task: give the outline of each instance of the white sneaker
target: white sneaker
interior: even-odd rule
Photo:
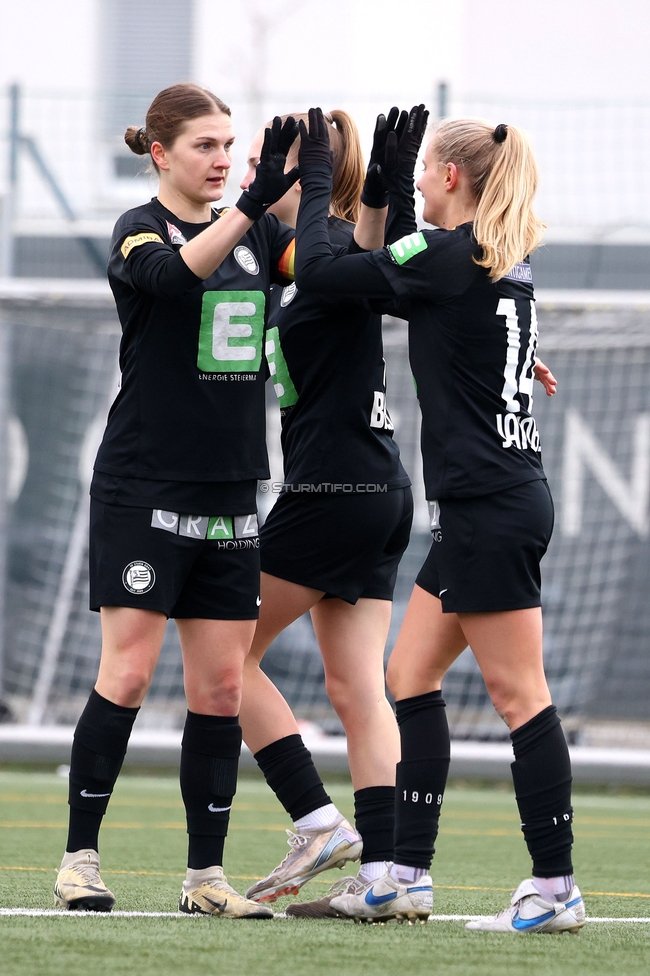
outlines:
[[[188,869],[179,900],[179,911],[188,914],[202,914],[230,918],[273,918],[272,909],[244,898],[228,883],[221,866],[214,866],[200,870]]]
[[[346,819],[341,816],[328,828],[317,828],[296,833],[287,829],[290,851],[279,865],[270,875],[256,883],[247,890],[246,897],[259,902],[274,902],[277,898],[287,895],[297,894],[301,886],[322,872],[335,867],[343,867],[347,861],[354,861],[360,858],[362,850],[362,838]]]
[[[70,910],[105,912],[110,912],[115,902],[115,897],[103,882],[100,876],[100,859],[97,851],[90,849],[83,849],[78,851],[65,853],[60,866],[54,888],[55,904]]]
[[[411,924],[417,922],[426,923],[433,908],[433,886],[431,877],[426,874],[410,885],[398,883],[388,872],[381,879],[366,883],[359,891],[353,891],[334,897],[331,901],[331,908],[342,915],[354,918],[358,922],[382,922],[390,920],[407,921]]]
[[[474,931],[520,933],[534,932],[547,933],[557,933],[566,931],[576,934],[585,923],[585,907],[579,888],[574,886],[565,902],[549,902],[542,897],[535,886],[533,879],[527,879],[521,883],[512,896],[510,906],[493,916],[466,923],[466,929]]]

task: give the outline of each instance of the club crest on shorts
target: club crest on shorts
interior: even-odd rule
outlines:
[[[145,561],[136,560],[128,564],[125,568],[122,575],[122,581],[126,590],[135,595],[142,595],[148,593],[153,587],[155,583],[155,573],[153,567]]]
[[[233,253],[235,258],[238,263],[245,271],[254,276],[259,274],[259,266],[257,260],[249,248],[243,246],[239,246],[235,248]]]

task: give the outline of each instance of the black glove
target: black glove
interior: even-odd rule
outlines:
[[[361,195],[361,201],[365,206],[375,209],[381,209],[388,206],[388,187],[384,171],[387,153],[391,156],[395,156],[397,143],[395,131],[395,127],[400,111],[394,106],[387,116],[381,114],[377,117],[369,163]]]
[[[236,205],[250,220],[259,220],[269,207],[283,197],[299,177],[298,166],[286,173],[284,171],[287,155],[298,133],[294,117],[288,117],[283,125],[280,117],[274,117],[271,128],[265,128],[264,139],[254,181],[240,197]]]
[[[333,156],[330,146],[327,124],[320,108],[311,108],[308,113],[309,126],[308,130],[302,118],[299,122],[300,142],[298,162],[301,180],[312,171],[331,176],[333,166]]]
[[[426,130],[429,113],[422,104],[412,108],[408,114],[403,110],[395,127],[395,141],[387,145],[384,156],[383,169],[386,181],[392,188],[399,173],[412,179],[414,174],[418,153]]]

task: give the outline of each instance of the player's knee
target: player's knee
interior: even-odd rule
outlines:
[[[195,711],[201,714],[234,715],[238,713],[241,701],[242,691],[242,677],[241,672],[232,670],[222,673],[209,683],[203,682],[188,695],[188,701],[191,697],[190,710]]]
[[[395,700],[398,700],[422,693],[421,691],[412,689],[418,689],[423,680],[418,674],[411,670],[406,670],[392,656],[388,662],[386,673],[386,684],[388,689]]]
[[[326,674],[326,690],[331,703],[338,715],[344,723],[347,716],[354,705],[354,691],[349,682],[344,681],[337,677]]]
[[[494,708],[510,729],[516,724],[523,705],[521,693],[508,682],[497,680],[486,682],[487,689]]]
[[[114,688],[111,700],[124,707],[136,707],[140,705],[149,687],[152,675],[150,669],[143,666],[134,665],[120,670],[119,674],[114,674],[112,683]]]

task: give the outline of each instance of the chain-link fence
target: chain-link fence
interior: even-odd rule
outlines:
[[[541,431],[544,462],[557,505],[556,531],[543,565],[546,663],[554,698],[575,730],[590,718],[650,721],[649,501],[650,497],[650,302],[632,298],[612,306],[563,299],[559,305],[543,297],[538,304],[542,354],[559,379],[559,393],[550,401],[537,388],[535,410]],[[119,335],[113,304],[105,284],[22,286],[17,281],[0,300],[0,435],[5,445],[6,531],[0,534],[6,541],[6,565],[3,688],[18,717],[36,722],[73,722],[95,679],[100,647],[98,616],[87,611],[87,492],[91,467],[109,401],[116,391],[116,357]],[[428,519],[420,473],[419,414],[408,364],[405,323],[389,319],[384,323],[389,402],[404,463],[413,478],[416,512],[411,544],[403,560],[397,587],[389,648],[394,640],[415,577],[429,546]],[[301,716],[322,719],[332,715],[325,693],[322,666],[309,620],[305,617],[287,630],[270,649],[265,666]],[[456,737],[491,738],[506,732],[494,713],[472,655],[466,650],[447,677],[444,688]],[[142,716],[146,724],[170,727],[180,722],[183,710],[181,663],[175,627],[169,623],[162,655]],[[269,386],[269,440],[274,480],[281,480],[277,404]]]
[[[650,102],[539,102],[520,97],[487,98],[451,91],[443,109],[449,114],[479,116],[520,126],[531,135],[542,173],[538,203],[539,213],[552,229],[574,231],[595,240],[615,240],[622,235],[650,240],[650,170],[647,163],[650,146]],[[10,98],[10,91],[0,92],[0,185],[7,190],[11,183],[12,131],[23,139],[18,148],[18,169],[13,213],[17,235],[45,234],[47,222],[65,216],[61,201],[48,183],[27,140],[31,140],[77,217],[93,220],[95,236],[108,236],[114,216],[155,192],[156,180],[142,175],[143,161],[128,152],[121,137],[128,124],[142,124],[147,97],[137,94],[68,96],[25,90]],[[272,114],[305,109],[311,104],[348,109],[358,123],[365,147],[369,146],[376,114],[389,108],[385,98],[337,99],[335,105],[326,91],[269,94],[250,103],[228,92],[218,92],[231,105],[237,138],[234,151],[234,166],[225,202],[232,202],[245,169],[246,151],[255,132]],[[437,106],[427,92],[421,93],[436,115]]]

